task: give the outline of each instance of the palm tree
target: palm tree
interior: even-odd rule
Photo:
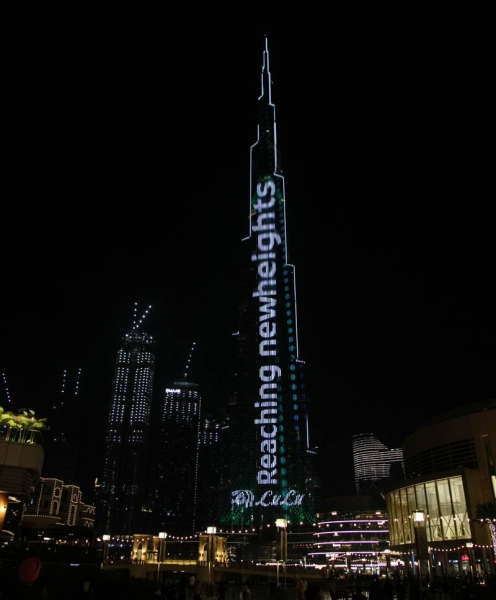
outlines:
[[[47,419],[43,418],[39,419],[35,417],[34,410],[22,408],[16,411],[6,411],[0,406],[0,429],[5,429],[5,439],[8,441],[15,441],[23,443],[36,443],[36,437],[35,433],[45,428]]]
[[[477,505],[476,510],[476,516],[480,521],[481,525],[485,524],[489,527],[491,538],[494,556],[496,556],[496,502],[485,502]]]

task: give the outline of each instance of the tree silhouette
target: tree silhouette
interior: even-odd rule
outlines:
[[[39,419],[35,417],[35,412],[30,409],[22,408],[16,411],[5,411],[0,405],[0,428],[4,433],[4,439],[8,441],[14,441],[24,443],[36,443],[36,437],[35,432],[39,432],[45,428],[47,419],[43,418]]]
[[[491,536],[493,551],[496,557],[496,502],[487,502],[485,503],[477,504],[476,511],[476,517],[480,520],[480,524],[482,525],[486,524],[489,528]]]

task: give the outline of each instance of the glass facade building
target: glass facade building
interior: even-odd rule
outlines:
[[[427,517],[426,522],[427,542],[439,541],[470,540],[471,532],[462,476],[458,475],[414,484],[397,489],[388,495],[388,514],[391,521],[390,526],[390,541],[393,546],[412,543],[414,539],[414,523],[412,517],[413,513],[421,506]]]
[[[421,530],[425,548],[425,557],[432,575],[457,575],[470,573],[481,577],[494,572],[496,538],[494,525],[496,516],[480,509],[495,507],[494,466],[496,459],[496,400],[492,400],[466,406],[434,417],[424,423],[403,442],[407,480],[390,484],[384,489],[389,521],[391,549],[404,554],[406,565],[413,569],[420,553],[417,516],[421,515]]]

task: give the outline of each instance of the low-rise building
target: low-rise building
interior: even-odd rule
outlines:
[[[496,399],[469,405],[440,415],[425,422],[403,442],[406,480],[391,483],[384,488],[390,532],[390,549],[402,554],[410,570],[423,576],[470,574],[479,577],[494,573],[496,508]]]

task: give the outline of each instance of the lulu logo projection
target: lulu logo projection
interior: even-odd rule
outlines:
[[[232,492],[232,503],[241,506],[248,508],[255,506],[269,507],[270,506],[301,506],[304,496],[303,494],[298,494],[295,490],[291,490],[283,496],[279,494],[275,494],[271,491],[266,491],[258,501],[250,490],[236,490]]]

